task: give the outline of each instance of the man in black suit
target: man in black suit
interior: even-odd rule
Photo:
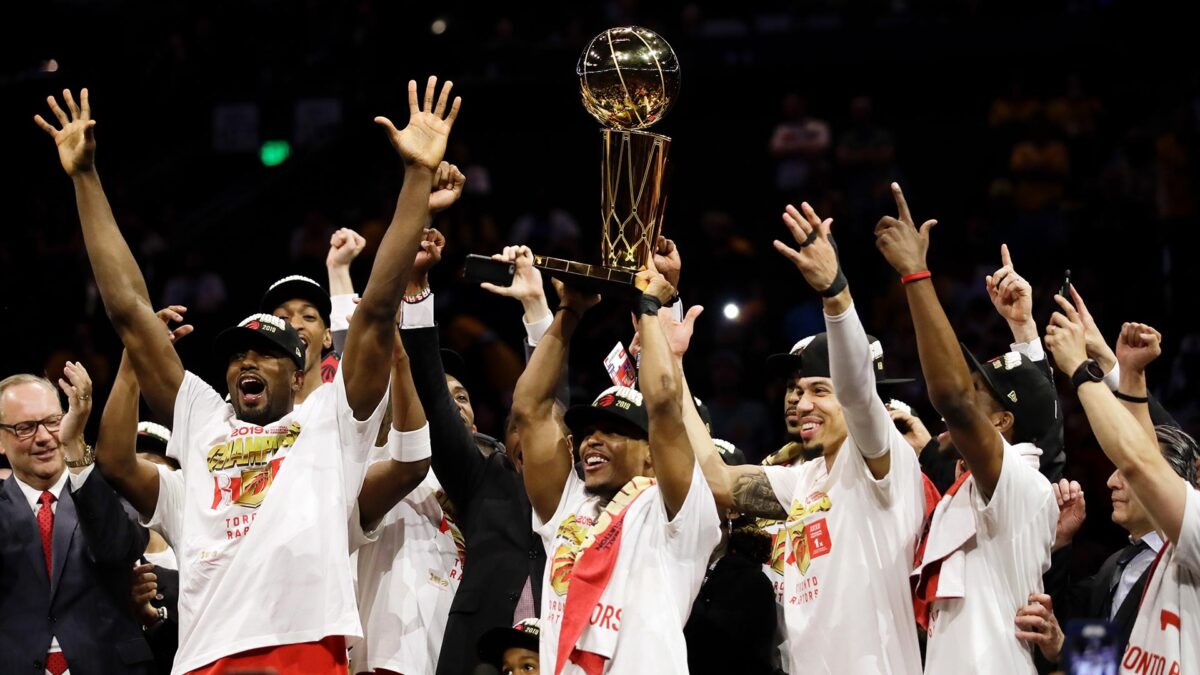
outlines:
[[[60,385],[71,399],[66,415],[51,382],[33,375],[15,375],[0,382],[0,449],[12,465],[13,473],[0,488],[0,672],[63,675],[116,674],[149,675],[152,655],[129,605],[131,567],[146,546],[146,532],[127,517],[116,494],[90,466],[94,455],[82,442],[82,429],[90,409],[91,383],[81,365],[68,363]],[[68,473],[67,464],[82,471]]]
[[[471,672],[478,663],[475,645],[483,634],[494,627],[508,627],[537,613],[546,554],[539,538],[532,532],[532,513],[520,470],[519,443],[509,442],[507,452],[484,453],[477,443],[469,394],[462,382],[461,363],[452,357],[444,363],[432,314],[433,299],[428,286],[428,270],[440,257],[442,238],[432,230],[413,268],[413,276],[406,291],[401,334],[410,361],[415,385],[428,419],[432,446],[432,469],[454,507],[457,522],[463,534],[466,552],[463,576],[449,613],[437,668],[438,675],[460,675]],[[511,289],[535,291],[546,304],[539,275],[535,284],[524,276],[538,275],[531,265],[518,264],[519,272]],[[526,314],[527,326],[542,317]]]
[[[1061,619],[1080,618],[1107,620],[1112,622],[1119,645],[1118,653],[1123,653],[1128,642],[1153,562],[1164,544],[1147,511],[1128,487],[1120,470],[1115,470],[1108,480],[1113,507],[1112,520],[1128,532],[1129,544],[1108,557],[1095,574],[1073,585],[1067,598],[1070,606],[1057,610]],[[1043,657],[1051,663],[1059,663],[1064,640],[1064,635],[1047,596],[1042,595],[1040,601],[1033,601],[1018,613],[1018,625],[1027,632],[1024,638],[1039,645]],[[1199,450],[1194,439],[1175,426],[1159,425],[1155,430],[1163,457],[1177,474],[1192,484],[1196,483],[1196,457]]]

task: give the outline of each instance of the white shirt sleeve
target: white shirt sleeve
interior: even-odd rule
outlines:
[[[573,468],[568,475],[560,500],[553,515],[545,522],[541,521],[536,510],[532,509],[532,530],[542,538],[544,545],[548,548],[553,542],[559,525],[567,516],[575,511],[584,496],[584,482],[578,478]]]
[[[174,408],[171,440],[166,447],[166,454],[180,463],[182,471],[187,471],[189,463],[184,455],[190,450],[188,441],[195,431],[192,427],[192,419],[197,420],[197,425],[214,422],[232,415],[232,408],[215,390],[199,377],[186,370],[177,393]]]
[[[1185,506],[1185,510],[1179,537],[1179,541],[1175,543],[1176,548],[1175,557],[1179,564],[1194,574],[1200,575],[1200,491],[1193,489],[1189,485]]]
[[[674,518],[666,520],[668,539],[682,539],[679,545],[691,551],[697,550],[697,543],[707,541],[704,531],[711,528],[719,540],[720,517],[717,511],[714,497],[700,468],[699,462],[695,462],[688,494]],[[662,501],[660,492],[659,506],[666,517],[666,508]],[[709,554],[716,543],[716,539],[709,544]]]
[[[1050,548],[1053,543],[1059,510],[1049,483],[1041,473],[1024,461],[1016,449],[1005,442],[1000,477],[989,500],[985,503],[978,489],[972,493],[972,503],[979,515],[981,527],[992,537],[1010,539],[1028,549],[1022,554],[1022,558],[1043,556],[1048,565]]]
[[[794,466],[763,466],[762,470],[769,482],[776,499],[785,511],[789,510],[799,478],[798,465]]]
[[[825,315],[828,337],[830,369],[838,400],[842,405],[849,433],[862,455],[869,458],[880,457],[890,451],[892,437],[896,430],[888,412],[877,392],[870,351],[866,334],[853,303],[847,310],[838,316]]]
[[[82,488],[83,486],[95,467],[94,463],[87,466],[77,474],[68,470],[70,484],[72,492],[76,491]]]
[[[1027,342],[1017,342],[1010,344],[1010,350],[1021,354],[1033,362],[1041,361],[1045,359],[1045,351],[1040,337]]]
[[[349,325],[348,317],[352,315],[358,305],[353,301],[359,296],[353,292],[350,294],[339,294],[331,297],[331,304],[330,327],[331,331],[348,330]]]
[[[414,303],[403,302],[401,312],[401,329],[423,328],[435,326],[434,301],[434,295],[432,292],[421,301]]]
[[[154,513],[148,519],[144,518],[140,519],[141,524],[158,532],[174,548],[178,549],[178,545],[186,496],[184,478],[179,471],[174,471],[160,464],[155,465],[159,475],[159,491]]]
[[[342,453],[344,485],[346,497],[356,503],[377,432],[380,427],[385,410],[391,399],[385,393],[368,418],[364,420],[358,420],[348,401],[344,378],[344,369],[339,368],[332,383],[335,410],[331,422],[336,424]],[[310,404],[306,400],[306,407]]]
[[[532,323],[525,322],[522,316],[522,321],[526,331],[526,336],[527,342],[530,347],[536,347],[538,343],[552,324],[554,316],[552,313],[541,319]]]

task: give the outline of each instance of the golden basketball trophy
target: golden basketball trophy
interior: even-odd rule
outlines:
[[[636,273],[644,269],[660,234],[666,201],[664,182],[671,138],[642,130],[658,122],[673,105],[680,87],[680,72],[676,54],[660,35],[641,27],[610,28],[592,39],[578,60],[577,71],[583,105],[602,125],[601,206],[602,232],[600,265],[535,255],[535,266],[569,283],[591,291],[632,289]]]

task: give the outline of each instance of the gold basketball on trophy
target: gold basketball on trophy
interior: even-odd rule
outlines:
[[[675,53],[667,42],[655,32],[639,27],[621,27],[607,30],[594,37],[580,56],[577,69],[582,100],[586,110],[606,127],[627,130],[647,128],[659,120],[673,105],[680,87],[680,69]]]

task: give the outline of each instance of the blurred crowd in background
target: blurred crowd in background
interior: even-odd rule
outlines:
[[[1006,351],[1009,331],[988,300],[982,277],[1000,266],[999,244],[1009,244],[1017,270],[1035,286],[1035,314],[1043,326],[1066,268],[1111,341],[1122,321],[1145,321],[1163,330],[1165,356],[1149,373],[1152,390],[1193,436],[1200,430],[1199,399],[1180,395],[1200,382],[1200,329],[1193,294],[1200,272],[1192,257],[1200,171],[1200,80],[1172,36],[1185,26],[1134,2],[774,1],[742,7],[716,2],[520,4],[341,2],[71,2],[21,9],[11,28],[29,27],[0,71],[0,135],[6,151],[6,219],[0,255],[0,323],[5,327],[0,372],[42,372],[54,380],[67,360],[85,362],[99,392],[108,392],[120,349],[91,281],[69,186],[30,119],[48,94],[83,85],[93,90],[106,188],[158,305],[184,304],[198,335],[179,344],[185,364],[216,382],[209,346],[216,332],[256,308],[262,289],[285,273],[322,279],[330,233],[345,226],[364,234],[369,246],[354,268],[361,289],[401,181],[401,168],[372,116],[402,113],[404,82],[436,72],[450,77],[472,106],[460,119],[447,157],[468,175],[465,197],[435,224],[447,237],[446,260],[433,271],[444,344],[466,356],[479,431],[499,436],[514,382],[522,369],[520,306],[487,294],[461,278],[462,258],[520,242],[539,252],[588,262],[599,259],[599,133],[579,102],[574,63],[590,36],[609,26],[644,24],[672,42],[683,71],[682,95],[656,131],[674,138],[665,230],[683,252],[683,301],[706,306],[687,364],[689,379],[712,413],[713,431],[757,460],[782,443],[782,385],[765,375],[764,357],[824,328],[819,300],[769,244],[786,233],[778,217],[785,204],[806,200],[833,219],[841,258],[868,331],[882,339],[893,376],[916,376],[920,370],[901,288],[874,249],[872,227],[892,206],[887,185],[900,179],[916,213],[941,221],[930,260],[941,296],[964,341],[980,356]],[[1091,566],[1125,533],[1108,520],[1105,480],[1113,470],[1084,427],[1067,427],[1067,471],[1100,510],[1076,540],[1077,558]],[[590,313],[573,342],[570,383],[580,402],[609,384],[602,357],[633,333],[625,307],[614,302]],[[901,393],[936,434],[941,428],[918,384]]]

